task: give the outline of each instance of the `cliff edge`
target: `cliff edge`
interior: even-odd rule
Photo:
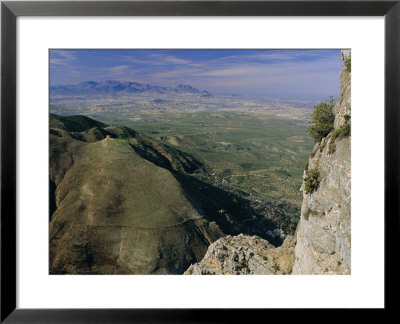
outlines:
[[[346,61],[340,75],[340,94],[333,111],[335,116],[334,129],[315,146],[310,156],[308,164],[308,170],[313,170],[318,175],[319,181],[318,187],[313,191],[307,193],[305,186],[307,179],[307,172],[305,171],[304,179],[302,188],[303,192],[303,200],[300,219],[297,230],[297,242],[295,250],[295,260],[293,268],[293,274],[351,274],[351,138],[350,134],[351,120],[351,67],[349,67],[350,51],[342,51],[342,59]]]

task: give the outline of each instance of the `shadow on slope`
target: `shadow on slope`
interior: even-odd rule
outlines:
[[[272,221],[259,214],[251,208],[249,201],[237,195],[223,190],[210,184],[195,178],[189,174],[196,173],[208,174],[207,169],[202,163],[191,156],[183,152],[162,143],[158,143],[154,140],[149,141],[143,137],[140,139],[130,140],[130,145],[135,152],[143,158],[163,168],[168,169],[182,187],[187,199],[191,201],[192,204],[208,221],[217,223],[223,232],[228,235],[237,235],[241,233],[249,235],[257,235],[267,240],[273,245],[278,246],[282,244],[282,240],[278,237],[272,237],[266,233],[268,230],[272,230],[278,227]]]

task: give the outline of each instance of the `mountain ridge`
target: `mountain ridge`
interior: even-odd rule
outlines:
[[[65,95],[79,96],[80,95],[92,95],[115,96],[123,94],[148,93],[165,93],[195,94],[203,96],[211,96],[209,91],[197,89],[187,84],[180,84],[175,87],[165,87],[157,85],[145,84],[133,81],[107,80],[103,81],[84,81],[76,84],[58,85],[50,86],[50,96]]]

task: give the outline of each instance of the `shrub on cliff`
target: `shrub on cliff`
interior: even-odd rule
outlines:
[[[319,171],[316,169],[311,169],[307,171],[306,170],[305,186],[305,193],[308,194],[309,194],[315,191],[318,187],[321,181]]]
[[[314,110],[312,114],[312,119],[308,127],[308,132],[311,137],[317,142],[321,141],[321,139],[328,135],[332,131],[334,127],[334,119],[335,117],[333,112],[334,102],[333,97],[330,97],[330,99],[324,102],[321,102],[315,105],[314,106]]]
[[[346,70],[349,72],[351,72],[351,56],[349,56],[345,61]]]
[[[332,142],[331,142],[328,147],[328,154],[334,154],[336,151],[336,144],[335,144]]]
[[[348,137],[351,135],[351,128],[350,124],[346,122],[346,123],[339,128],[332,132],[332,141],[334,141],[337,139]]]

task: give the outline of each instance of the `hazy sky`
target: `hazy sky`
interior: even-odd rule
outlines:
[[[340,50],[160,50],[63,50],[50,50],[50,85],[73,84],[85,81],[126,80],[163,86],[176,86],[180,84],[188,84],[201,90],[205,89],[213,93],[231,93],[243,95],[259,96],[286,99],[307,99],[314,100],[325,99],[330,95],[337,96],[339,92],[339,74],[343,63],[340,59]]]

